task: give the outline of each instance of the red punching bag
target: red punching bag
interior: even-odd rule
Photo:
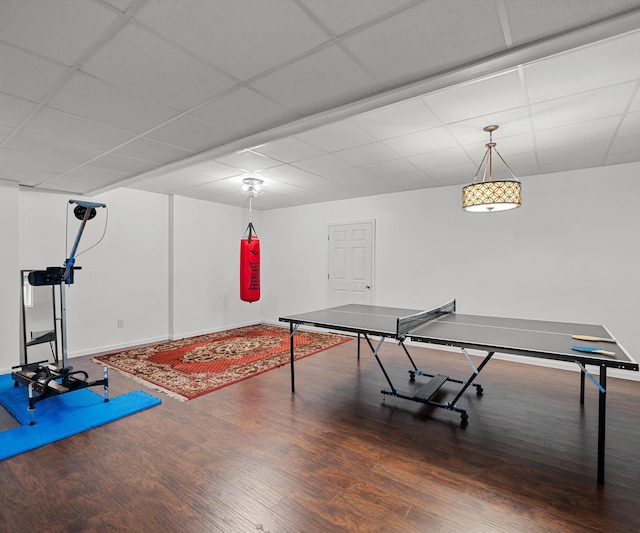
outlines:
[[[241,240],[240,255],[240,297],[242,301],[251,302],[260,300],[260,243],[252,223],[247,226],[248,233],[248,237]]]

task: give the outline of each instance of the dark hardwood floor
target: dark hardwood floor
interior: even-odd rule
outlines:
[[[469,425],[461,427],[459,414],[381,395],[384,377],[369,352],[356,361],[354,341],[304,359],[296,364],[297,392],[291,395],[288,365],[185,403],[147,389],[164,400],[158,407],[0,462],[0,530],[4,532],[266,532],[319,533],[351,531],[366,532],[640,532],[640,382],[608,379],[606,485],[596,485],[597,390],[588,380],[585,406],[579,405],[579,373],[495,360],[480,375],[485,395],[470,393],[459,402],[469,408]],[[422,370],[466,378],[471,373],[464,356],[411,346],[411,351]],[[407,358],[395,344],[386,343],[381,354],[398,388],[410,392]],[[109,389],[113,396],[144,387],[112,370]],[[99,375],[102,369],[87,357],[70,360],[75,369],[88,369],[91,376]],[[0,427],[9,427],[12,421],[2,415]]]

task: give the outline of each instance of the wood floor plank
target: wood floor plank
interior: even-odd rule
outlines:
[[[608,378],[606,485],[596,485],[597,390],[587,382],[585,405],[579,405],[579,373],[493,359],[479,377],[485,394],[467,393],[459,402],[469,413],[469,425],[461,427],[460,414],[380,394],[389,387],[374,358],[363,350],[360,362],[355,358],[355,343],[347,343],[296,362],[296,394],[290,394],[289,367],[282,367],[184,403],[145,388],[164,401],[160,406],[0,462],[0,530],[8,533],[40,530],[68,532],[282,532],[287,533],[380,532],[631,532],[640,531],[640,516],[636,511],[640,495],[640,382]],[[409,347],[418,365],[436,373],[467,379],[471,370],[462,355],[419,347]],[[399,346],[385,342],[381,354],[395,387],[411,392],[429,378],[408,379],[410,364]],[[112,370],[109,389],[113,396],[141,388],[140,384]],[[102,369],[85,357],[72,360],[74,367],[98,375]],[[448,383],[437,393],[444,402],[453,394]]]

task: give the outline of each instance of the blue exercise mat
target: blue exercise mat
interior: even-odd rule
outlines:
[[[22,426],[0,432],[0,460],[31,450],[44,445],[99,426],[152,407],[161,404],[161,400],[143,391],[133,391],[110,399],[104,403],[103,396],[87,388],[45,399],[37,403],[35,409],[36,425],[29,425],[31,418],[28,409],[28,388],[22,385],[15,387],[10,374],[0,375],[0,403]]]

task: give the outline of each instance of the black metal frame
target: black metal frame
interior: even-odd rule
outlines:
[[[604,485],[606,422],[606,389],[607,367],[638,371],[638,364],[632,361],[608,360],[599,360],[581,356],[577,354],[571,357],[557,354],[547,354],[519,349],[507,349],[503,348],[499,351],[517,357],[542,358],[573,363],[577,365],[580,370],[580,384],[579,403],[584,406],[585,388],[585,376],[589,378],[598,389],[598,433],[597,456],[597,485]],[[440,340],[415,337],[410,338],[414,341],[429,344],[443,345],[457,347],[463,350],[467,349],[475,349],[483,351],[488,354],[480,365],[480,371],[497,350],[482,345],[450,341],[444,342]],[[599,381],[587,370],[586,365],[599,365]]]
[[[28,387],[28,409],[31,416],[30,425],[36,424],[35,409],[37,403],[47,398],[85,388],[96,386],[103,386],[104,402],[109,402],[108,383],[108,368],[103,366],[103,379],[89,381],[86,371],[74,371],[72,367],[68,365],[66,332],[66,307],[65,286],[74,283],[74,271],[81,268],[75,266],[77,250],[87,222],[96,216],[96,208],[106,207],[106,204],[76,200],[69,200],[69,204],[77,204],[74,214],[81,222],[71,251],[63,266],[48,267],[44,270],[39,271],[35,270],[29,272],[29,283],[35,286],[52,286],[52,290],[58,285],[60,292],[60,339],[62,346],[62,367],[51,364],[33,363],[29,364],[25,357],[23,364],[16,366],[11,374],[16,388],[21,384]],[[57,319],[55,315],[55,290],[54,293],[54,325]],[[57,338],[58,328],[54,328],[54,334]],[[24,304],[23,306],[23,329],[24,327]]]
[[[291,391],[295,393],[294,352],[294,335],[301,324],[358,334],[357,355],[360,359],[360,337],[364,336],[391,389],[380,391],[385,395],[389,395],[457,412],[461,414],[461,424],[466,425],[468,418],[466,410],[456,405],[458,401],[470,386],[475,386],[478,396],[484,392],[482,386],[474,383],[475,379],[497,351],[517,356],[560,360],[577,364],[580,370],[580,404],[584,404],[585,386],[585,376],[589,377],[599,390],[597,462],[597,485],[604,485],[606,422],[606,388],[607,366],[638,371],[638,364],[634,362],[616,361],[600,361],[578,355],[570,358],[553,354],[500,349],[475,344],[449,341],[445,342],[432,339],[408,337],[413,341],[430,344],[453,346],[461,349],[472,367],[474,371],[468,380],[451,379],[447,376],[427,374],[419,370],[404,343],[405,338],[398,339],[396,335],[372,331],[304,321],[286,317],[279,320],[290,322],[290,345]],[[400,393],[393,385],[378,355],[381,347],[386,338],[396,338],[408,357],[413,367],[409,372],[412,382],[419,374],[432,378],[416,395],[410,396]],[[462,384],[461,388],[452,401],[442,403],[430,399],[447,381]],[[487,354],[476,369],[465,349],[475,349],[483,351]],[[586,369],[586,365],[599,365],[599,381]],[[375,348],[370,336],[381,337]]]
[[[14,387],[18,387],[20,383],[28,387],[28,408],[30,415],[30,425],[36,425],[35,408],[37,403],[48,398],[85,388],[97,386],[103,386],[103,396],[104,402],[109,402],[108,381],[108,368],[103,366],[103,379],[91,381],[88,380],[88,374],[84,371],[73,371],[72,367],[60,368],[53,365],[43,365],[37,363],[20,366],[20,370],[12,372],[12,378],[14,382]]]
[[[22,337],[22,350],[21,365],[34,364],[29,362],[28,347],[49,342],[51,349],[54,362],[57,363],[59,359],[58,339],[59,335],[58,330],[58,317],[56,305],[57,300],[54,285],[51,286],[52,296],[52,314],[53,328],[48,334],[27,341],[27,333],[26,310],[24,298],[24,274],[33,271],[32,269],[20,270],[21,278],[21,301],[22,319],[21,323]]]

